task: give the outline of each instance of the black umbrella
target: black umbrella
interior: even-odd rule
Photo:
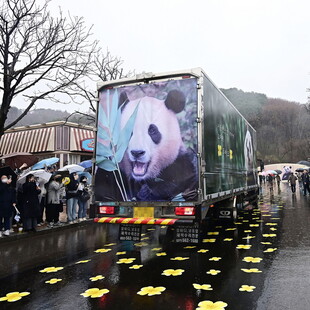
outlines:
[[[297,164],[308,166],[310,167],[310,162],[308,161],[299,161]]]
[[[16,187],[17,176],[16,174],[11,167],[7,166],[3,167],[1,167],[0,170],[0,178],[4,175],[5,175],[12,178],[12,186]]]
[[[275,170],[277,173],[278,174],[282,174],[282,171],[277,169]]]
[[[309,172],[310,167],[308,168],[298,168],[294,171],[299,172],[303,172],[304,170],[308,170]]]

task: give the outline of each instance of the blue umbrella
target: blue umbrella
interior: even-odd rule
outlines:
[[[92,166],[92,161],[90,160],[85,160],[86,161],[82,161],[81,163],[78,164],[86,169],[93,167]]]
[[[87,184],[91,184],[92,179],[92,175],[88,172],[84,172],[86,171],[82,172],[78,172],[76,173],[80,176],[78,177],[85,176],[87,179]]]
[[[58,162],[59,160],[59,158],[55,157],[51,157],[53,158],[48,158],[40,161],[33,166],[32,165],[32,170],[45,169],[43,168],[48,167]]]

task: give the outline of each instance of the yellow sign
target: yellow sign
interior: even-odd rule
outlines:
[[[134,218],[154,218],[154,207],[134,207]]]

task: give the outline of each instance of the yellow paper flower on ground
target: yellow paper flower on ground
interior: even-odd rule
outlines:
[[[268,248],[264,251],[262,252],[269,253],[273,252],[277,250],[277,248]]]
[[[279,224],[275,223],[267,223],[264,225],[271,226],[277,226]]]
[[[142,265],[131,265],[133,266],[129,267],[129,269],[139,269],[144,266]]]
[[[195,309],[198,310],[225,310],[225,309],[228,305],[227,303],[220,301],[214,302],[207,300],[208,301],[203,301],[199,303],[197,308]]]
[[[104,245],[105,246],[113,246],[117,244],[115,243],[111,243]]]
[[[75,263],[76,264],[81,264],[86,263],[90,261],[90,259],[88,260],[82,260]]]
[[[111,251],[111,249],[101,248],[102,249],[98,249],[93,252],[97,253],[106,253],[110,251]]]
[[[248,226],[253,227],[259,227],[259,224],[251,224]]]
[[[183,261],[189,259],[189,257],[173,257],[175,258],[171,258],[170,260]]]
[[[201,249],[196,252],[198,253],[206,253],[210,250],[206,249]]]
[[[227,228],[226,231],[233,231],[237,229],[238,228]]]
[[[240,244],[242,245],[237,245],[237,247],[235,248],[240,249],[249,249],[253,246],[251,245],[244,245]]]
[[[185,246],[184,249],[191,249],[196,248],[196,246]]]
[[[22,297],[26,296],[30,294],[30,292],[13,292],[6,294],[6,296],[0,298],[0,301],[14,302],[19,300],[23,298]]]
[[[216,239],[203,239],[203,243],[212,243],[216,242]]]
[[[52,284],[56,284],[58,282],[62,281],[62,279],[53,278],[47,281],[45,281],[45,283]]]
[[[233,241],[233,238],[226,238],[222,241]]]
[[[206,290],[213,290],[210,284],[204,284],[200,285],[200,284],[193,283],[193,285],[195,289]]]
[[[222,259],[221,257],[212,257],[208,260],[211,261],[218,261]]]
[[[141,238],[141,240],[148,240],[150,238],[148,237],[143,237],[145,238]]]
[[[164,287],[159,287],[147,286],[149,287],[144,287],[138,292],[136,293],[138,294],[142,296],[148,295],[146,296],[149,296],[160,295],[162,292],[166,290],[166,288]]]
[[[251,233],[253,231],[251,230],[244,230],[245,233]]]
[[[246,269],[242,268],[244,269],[240,269],[244,272],[249,273],[261,273],[262,271],[256,268]]]
[[[180,269],[167,269],[163,271],[162,274],[162,275],[169,276],[177,276],[182,275],[182,273],[186,270]]]
[[[110,291],[107,289],[92,288],[85,291],[86,292],[79,294],[85,297],[98,298],[102,297],[103,295],[108,293]]]
[[[256,287],[255,286],[243,285],[239,288],[239,291],[253,292]]]
[[[242,225],[242,222],[236,222],[233,224],[238,225]]]
[[[119,264],[123,264],[122,263],[126,264],[130,264],[135,260],[137,259],[135,258],[121,258],[123,259],[118,259],[120,260],[115,263]]]
[[[156,253],[156,256],[165,256],[168,254],[165,252],[159,252],[161,253]]]
[[[138,247],[141,247],[146,246],[149,244],[145,242],[141,242],[139,243],[135,243],[134,245]]]
[[[205,273],[212,275],[216,275],[220,273],[222,271],[218,270],[212,269],[207,272]]]
[[[262,260],[262,258],[256,257],[244,257],[243,261],[251,263],[260,263]]]
[[[56,272],[63,269],[63,267],[47,267],[39,271],[42,273],[49,273]]]
[[[271,227],[270,230],[273,231],[277,231],[277,228],[275,228]]]
[[[241,239],[250,240],[248,239],[253,239],[256,237],[254,236],[246,236],[248,237],[244,237]]]
[[[208,232],[207,235],[219,235],[219,232]]]
[[[271,245],[273,243],[269,242],[261,242],[261,244],[267,245]]]
[[[264,234],[261,236],[266,237],[275,237],[278,235],[274,234]]]
[[[249,222],[249,220],[243,220],[243,223],[245,223]]]
[[[163,249],[161,248],[154,248],[150,250],[154,251],[161,251]]]
[[[122,255],[126,254],[126,251],[122,251],[124,252],[117,252],[116,255]]]
[[[90,277],[89,279],[94,282],[95,281],[97,281],[105,278],[105,277],[101,275],[98,275],[94,277]]]

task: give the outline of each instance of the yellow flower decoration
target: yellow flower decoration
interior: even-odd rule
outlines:
[[[259,220],[261,218],[257,217],[253,217],[252,220]]]
[[[63,269],[63,267],[47,267],[39,271],[42,273],[49,273],[56,272]]]
[[[195,309],[197,310],[225,310],[228,304],[224,302],[220,301],[214,302],[207,300],[208,301],[203,301],[198,304],[198,308]]]
[[[193,282],[193,286],[195,289],[206,290],[213,290],[211,286],[212,285],[206,284],[202,284],[202,285],[194,283]]]
[[[169,260],[182,261],[189,259],[189,257],[173,257],[175,258],[172,258]]]
[[[253,227],[259,227],[259,224],[251,224],[248,226]]]
[[[253,263],[260,263],[262,260],[262,258],[256,257],[244,257],[243,261],[250,263],[250,262]]]
[[[121,260],[120,258],[118,262],[117,260],[117,264],[122,264],[122,263],[126,264],[130,264],[135,260],[137,259],[135,258],[122,258]]]
[[[222,156],[222,146],[220,145],[218,145],[218,157]]]
[[[151,251],[161,251],[163,249],[161,248],[155,248],[151,249]]]
[[[249,220],[243,220],[243,223],[245,223],[249,222]]]
[[[244,272],[249,273],[261,273],[262,271],[256,268],[252,268],[250,269],[240,269]]]
[[[45,283],[52,284],[56,284],[58,282],[62,281],[62,279],[53,278],[47,281],[45,281]]]
[[[79,295],[81,295],[85,297],[98,298],[102,297],[103,295],[108,293],[110,291],[107,289],[92,288],[87,290],[83,293]]]
[[[218,261],[222,259],[221,257],[212,257],[208,260],[211,261]]]
[[[224,230],[228,231],[233,231],[237,229],[238,228],[228,228]]]
[[[129,267],[129,269],[136,269],[136,270],[141,268],[142,267],[144,266],[142,265],[131,265],[133,266]]]
[[[186,270],[180,269],[167,269],[163,271],[162,275],[169,276],[177,276],[182,275],[182,273]]]
[[[126,254],[126,251],[122,251],[124,252],[117,252],[116,255],[122,255]]]
[[[242,225],[242,223],[240,222],[236,222],[233,224],[238,225]]]
[[[212,269],[207,272],[205,273],[212,275],[216,275],[220,273],[222,271],[218,270]]]
[[[210,250],[206,249],[201,249],[196,252],[200,253],[206,253]]]
[[[278,235],[274,234],[264,234],[261,236],[266,237],[275,237]]]
[[[216,242],[216,239],[203,239],[203,243],[212,243]]]
[[[267,223],[264,225],[269,226],[277,226],[279,224],[275,223]]]
[[[102,249],[98,249],[93,252],[98,253],[106,253],[112,250],[110,249],[100,248]]]
[[[267,245],[271,245],[273,243],[269,242],[261,242],[261,244]]]
[[[233,241],[233,238],[226,238],[222,241]]]
[[[104,245],[105,246],[113,246],[117,244],[115,243],[111,243]]]
[[[273,252],[277,250],[277,248],[269,248],[264,251],[262,252],[269,253]]]
[[[253,292],[256,287],[255,286],[243,285],[239,288],[239,291]]]
[[[146,230],[150,231],[154,231],[156,229],[154,228],[149,228]]]
[[[196,248],[196,246],[185,246],[184,249],[189,249]]]
[[[14,302],[19,300],[23,298],[22,297],[26,296],[30,294],[30,292],[13,292],[6,294],[6,296],[0,298],[0,301]]]
[[[159,252],[161,253],[156,253],[156,256],[165,256],[168,254],[165,252]]]
[[[145,242],[141,242],[139,243],[135,243],[134,245],[138,247],[141,247],[146,246],[149,244]]]
[[[277,228],[270,228],[271,231],[277,231]]]
[[[219,232],[208,232],[207,235],[219,235]]]
[[[255,236],[248,236],[246,237],[241,238],[247,240],[255,238]]]
[[[142,232],[141,236],[145,236],[147,234],[143,233]]]
[[[253,231],[251,230],[244,230],[245,233],[251,233]]]
[[[105,278],[105,277],[101,275],[96,275],[98,276],[88,278],[92,281],[92,282],[100,280]]]
[[[138,292],[136,293],[142,296],[146,295],[149,296],[159,295],[164,291],[167,289],[164,287],[159,287],[147,286],[149,287],[144,287]]]
[[[261,216],[266,217],[270,217],[272,215],[270,214],[264,214]]]
[[[148,240],[150,238],[148,237],[143,237],[145,238],[141,238],[141,240]]]
[[[249,249],[253,246],[251,245],[244,245],[240,244],[242,245],[237,245],[237,247],[235,248],[240,249]]]
[[[229,152],[229,156],[230,160],[233,159],[233,152],[230,148]]]
[[[90,261],[90,259],[88,260],[82,260],[75,263],[76,264],[81,264],[86,263]]]
[[[219,229],[223,227],[221,226],[216,226],[215,228]]]

